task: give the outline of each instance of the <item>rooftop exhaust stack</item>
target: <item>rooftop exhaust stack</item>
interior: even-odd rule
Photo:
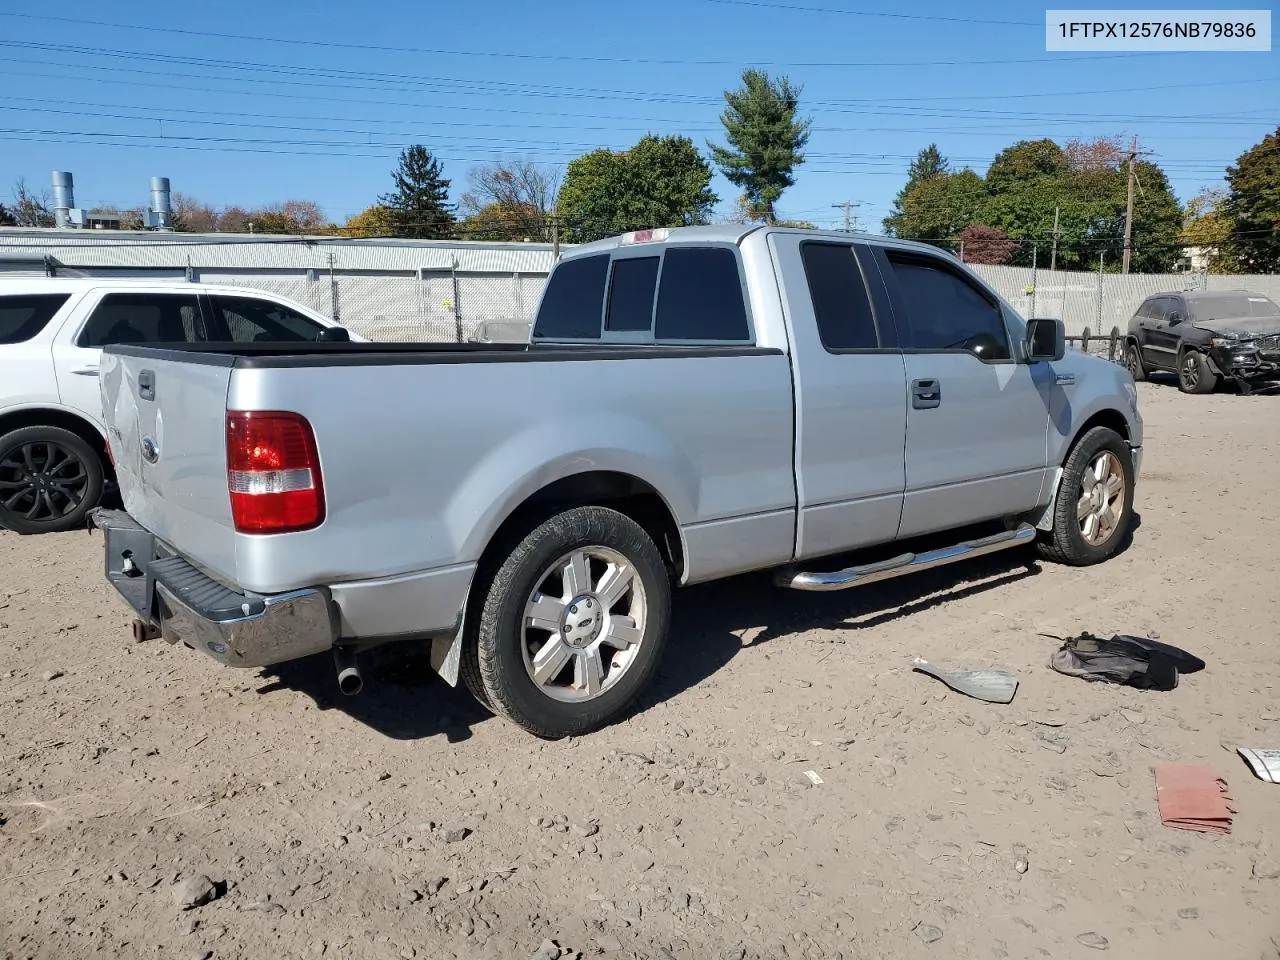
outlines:
[[[150,182],[151,205],[146,214],[146,226],[164,231],[172,231],[172,216],[170,190],[170,180],[166,177],[151,177]]]
[[[73,176],[70,172],[52,171],[52,184],[54,200],[55,226],[59,228],[70,228],[79,226],[83,224],[83,211],[75,207],[74,196]]]

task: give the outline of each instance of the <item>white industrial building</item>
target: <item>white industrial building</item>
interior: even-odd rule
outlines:
[[[119,277],[183,277],[204,282],[238,284],[281,294],[325,313],[367,337],[388,340],[456,340],[485,332],[500,339],[523,338],[556,255],[549,244],[468,242],[116,230],[61,228],[0,228],[0,273]]]

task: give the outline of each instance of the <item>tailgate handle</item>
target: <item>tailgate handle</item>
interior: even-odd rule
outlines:
[[[138,381],[138,390],[141,400],[154,401],[155,397],[155,375],[153,370],[143,370],[139,372]]]

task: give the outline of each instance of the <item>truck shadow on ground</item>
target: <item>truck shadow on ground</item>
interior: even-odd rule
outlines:
[[[774,586],[770,573],[751,574],[677,591],[672,600],[672,624],[667,650],[655,681],[638,701],[631,714],[642,713],[697,686],[725,666],[735,656],[776,639],[816,629],[846,633],[874,629],[939,605],[996,590],[1040,574],[1041,568],[1033,551],[1019,549],[853,590],[830,593],[798,593]],[[260,696],[287,689],[308,695],[320,710],[338,709],[389,738],[409,741],[443,735],[452,744],[470,739],[473,727],[493,717],[460,685],[453,689],[432,671],[425,648],[406,643],[386,645],[362,656],[366,687],[359,696],[347,697],[338,692],[332,658],[326,653],[264,670]],[[1127,550],[1142,520],[1136,513],[1120,552]]]

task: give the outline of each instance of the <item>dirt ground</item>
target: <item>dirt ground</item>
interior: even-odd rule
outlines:
[[[631,719],[590,737],[543,743],[491,717],[401,651],[379,657],[361,697],[341,698],[327,657],[268,673],[229,671],[184,648],[131,642],[126,611],[100,576],[102,539],[84,534],[23,538],[0,531],[0,957],[361,958],[1053,957],[1274,958],[1280,956],[1280,787],[1258,781],[1233,751],[1236,745],[1280,747],[1277,628],[1280,618],[1280,396],[1183,396],[1169,384],[1141,385],[1148,441],[1131,545],[1108,565],[1077,571],[1008,555],[843,595],[788,594],[758,576],[678,593],[670,651],[658,687]],[[1048,669],[1057,636],[1084,631],[1156,635],[1202,656],[1209,666],[1164,694],[1090,683]],[[1152,766],[1171,761],[1211,764],[1228,782],[1237,812],[1230,835],[1212,837],[1160,825]],[[1006,667],[1022,678],[1016,699],[1003,707],[969,699],[910,669],[915,654],[949,665]],[[187,911],[174,902],[179,875],[209,877],[218,899]]]

